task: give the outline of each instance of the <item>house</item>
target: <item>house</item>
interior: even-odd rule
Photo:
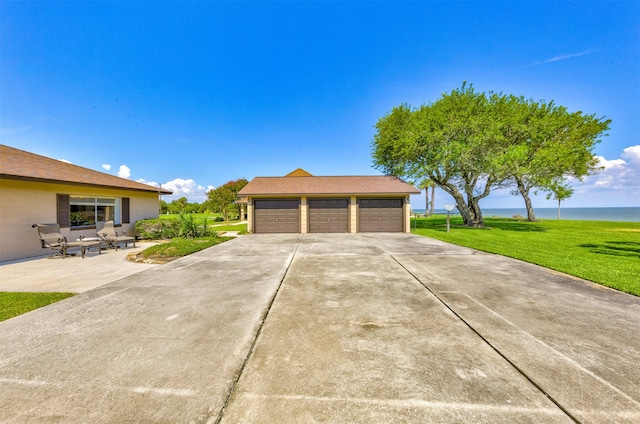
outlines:
[[[159,217],[159,196],[173,192],[103,173],[6,146],[0,144],[0,261],[12,260],[47,254],[42,248],[36,231],[30,226],[37,223],[58,223],[69,241],[77,240],[80,236],[94,237],[105,221],[113,220],[118,232],[133,234],[136,220]]]
[[[420,191],[397,177],[391,176],[314,176],[300,168],[283,177],[257,177],[250,181],[239,193],[247,207],[248,231],[254,233],[314,233],[337,232],[347,233],[366,232],[410,232],[410,203],[409,199],[411,194],[420,194]]]

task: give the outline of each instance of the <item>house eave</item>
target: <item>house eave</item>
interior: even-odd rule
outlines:
[[[155,189],[153,186],[149,186],[149,189],[140,188],[124,187],[120,186],[78,182],[43,178],[38,178],[5,174],[0,174],[0,179],[23,181],[38,183],[70,185],[74,186],[91,187],[95,187],[130,191],[156,193],[162,195],[170,195],[174,193],[168,190],[159,188]]]

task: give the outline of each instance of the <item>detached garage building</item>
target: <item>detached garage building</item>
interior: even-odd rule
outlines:
[[[419,190],[398,178],[391,176],[313,176],[300,168],[284,177],[256,177],[239,192],[247,206],[248,231],[254,233],[316,233],[397,232],[409,232],[410,203],[408,198],[412,194],[420,194]]]

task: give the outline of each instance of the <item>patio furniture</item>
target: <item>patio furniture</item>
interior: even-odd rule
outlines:
[[[96,233],[99,238],[107,244],[107,248],[112,245],[117,251],[118,247],[118,243],[124,243],[126,249],[129,242],[132,242],[134,248],[135,246],[135,237],[127,236],[125,231],[121,237],[115,230],[113,221],[106,221],[104,227]]]
[[[33,224],[31,228],[37,228],[38,234],[41,242],[42,248],[50,248],[58,251],[58,254],[50,257],[62,256],[63,260],[67,256],[76,255],[68,253],[68,249],[79,249],[83,259],[86,251],[91,247],[98,246],[98,253],[100,254],[100,241],[85,241],[81,239],[78,241],[72,242],[68,242],[65,236],[61,234],[59,224],[55,223],[56,224]]]

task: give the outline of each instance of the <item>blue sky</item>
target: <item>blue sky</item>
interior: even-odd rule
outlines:
[[[193,201],[203,202],[206,189],[240,177],[283,175],[300,166],[315,175],[374,175],[370,146],[377,120],[403,101],[415,106],[434,101],[467,81],[479,91],[498,91],[550,102],[612,119],[611,130],[595,150],[606,170],[576,185],[576,193],[564,206],[640,206],[640,1],[484,2],[270,2],[42,2],[0,1],[0,143],[105,172],[169,188]],[[493,193],[480,203],[483,208],[522,207],[522,200],[504,191]],[[533,206],[556,206],[538,195]],[[424,207],[424,196],[411,199],[416,208]],[[437,191],[436,207],[449,200]]]

